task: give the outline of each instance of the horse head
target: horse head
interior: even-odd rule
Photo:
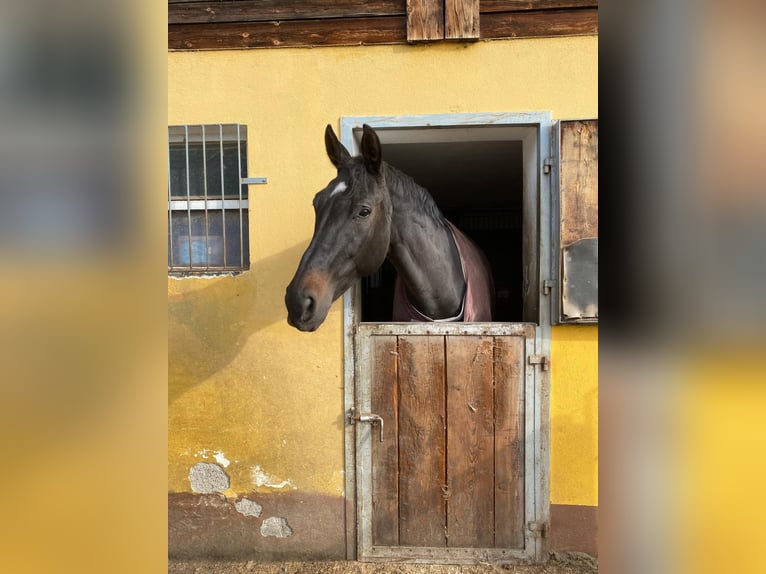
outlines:
[[[325,146],[329,158],[337,170],[337,175],[314,197],[315,223],[314,234],[286,291],[285,301],[288,312],[288,323],[301,331],[314,331],[323,323],[332,303],[344,293],[357,279],[374,273],[382,264],[388,252],[391,232],[392,204],[385,182],[380,141],[372,128],[364,124],[360,156],[352,157],[328,124],[325,133]]]

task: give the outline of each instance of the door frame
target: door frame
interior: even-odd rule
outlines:
[[[353,156],[359,153],[358,135],[364,123],[381,130],[420,131],[432,128],[479,128],[487,126],[512,128],[527,128],[525,134],[534,133],[534,151],[528,138],[524,138],[524,173],[525,197],[536,196],[534,202],[526,201],[524,212],[525,224],[535,225],[536,245],[525,246],[525,254],[532,248],[535,252],[535,261],[524,262],[532,265],[532,280],[527,282],[530,292],[524,296],[535,298],[537,321],[527,350],[535,356],[545,358],[546,362],[525,365],[531,386],[528,390],[526,409],[532,426],[526,442],[527,453],[531,451],[532,481],[525,493],[526,505],[532,509],[532,518],[526,526],[534,533],[522,556],[511,552],[505,557],[495,554],[492,559],[500,562],[521,560],[542,561],[547,554],[548,545],[545,533],[549,528],[549,446],[550,424],[549,420],[551,299],[549,286],[556,275],[552,269],[552,230],[551,220],[553,133],[555,125],[549,112],[526,112],[522,113],[470,113],[400,116],[364,116],[342,117],[340,123],[340,140]],[[343,296],[344,376],[344,413],[349,413],[357,403],[355,338],[361,313],[361,281],[357,281]],[[358,549],[363,542],[358,520],[357,479],[357,425],[346,424],[344,436],[347,559],[358,559]],[[449,562],[476,562],[476,557],[455,555],[446,557]],[[439,561],[446,558],[412,557],[414,561]],[[495,323],[499,333],[514,323]]]

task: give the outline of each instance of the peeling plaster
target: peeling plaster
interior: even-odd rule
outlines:
[[[235,507],[238,512],[246,516],[251,516],[260,517],[262,513],[262,506],[256,502],[246,498],[244,498],[235,502]]]
[[[282,517],[271,517],[264,520],[260,529],[262,536],[267,537],[287,538],[293,534],[293,530],[288,524],[286,519]]]
[[[214,457],[217,462],[225,468],[229,466],[231,461],[227,459],[222,451],[217,451],[214,453]]]
[[[200,462],[191,467],[189,474],[189,480],[193,491],[199,493],[211,493],[220,492],[228,489],[230,485],[230,478],[218,464]]]
[[[265,472],[260,465],[254,465],[251,470],[251,475],[253,483],[257,486],[263,486],[280,489],[288,486],[295,490],[298,487],[295,487],[290,479],[285,480],[281,480],[278,478]]]

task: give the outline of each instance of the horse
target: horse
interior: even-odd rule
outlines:
[[[332,303],[359,279],[375,273],[387,257],[397,272],[392,321],[491,321],[494,304],[494,290],[491,272],[486,258],[478,246],[445,218],[430,193],[410,177],[384,161],[379,137],[369,125],[364,123],[360,155],[353,157],[341,143],[330,125],[325,130],[325,146],[328,157],[337,170],[337,175],[314,197],[315,223],[313,236],[286,291],[285,299],[289,324],[301,331],[315,331],[324,321]]]

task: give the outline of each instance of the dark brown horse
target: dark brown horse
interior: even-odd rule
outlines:
[[[364,124],[360,156],[352,157],[328,124],[325,133],[325,143],[328,156],[337,169],[337,176],[314,197],[315,221],[314,235],[287,290],[285,299],[289,324],[302,331],[314,331],[322,324],[332,303],[360,278],[374,273],[388,257],[398,274],[392,317],[393,321],[490,321],[494,297],[491,275],[486,259],[475,244],[444,218],[430,194],[405,174],[383,161],[380,141],[374,130]]]

